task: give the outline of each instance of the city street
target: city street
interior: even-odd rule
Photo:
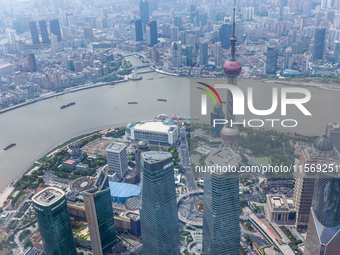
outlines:
[[[195,180],[191,171],[190,166],[190,160],[188,146],[186,138],[186,133],[185,128],[181,128],[180,131],[181,142],[180,151],[181,149],[182,164],[186,172],[185,173],[186,180],[189,191],[196,190],[196,187]]]

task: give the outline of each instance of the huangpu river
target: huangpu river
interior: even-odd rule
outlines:
[[[0,114],[0,148],[5,147],[12,143],[16,143],[15,147],[5,151],[0,149],[0,191],[13,180],[20,177],[34,162],[56,146],[76,136],[105,128],[123,126],[129,122],[152,119],[157,115],[162,113],[169,115],[176,114],[186,117],[198,117],[190,115],[190,100],[199,100],[200,97],[190,98],[190,84],[194,80],[181,77],[166,76],[162,78],[158,78],[165,75],[153,72],[140,75],[144,78],[138,81],[130,81],[118,84],[111,88],[104,86],[65,94],[56,98],[48,99]],[[299,125],[292,130],[287,130],[278,125],[274,128],[285,131],[311,135],[323,135],[327,122],[340,122],[340,92],[310,88],[306,88],[312,93],[312,99],[304,105],[313,115],[306,117],[294,106],[287,106],[287,116],[282,116],[279,110],[269,117],[273,119],[295,119],[299,121]],[[282,85],[263,82],[259,80],[246,79],[238,81],[238,86],[245,92],[247,87],[253,87],[254,93],[254,107],[258,109],[268,109],[271,105],[272,86],[280,89]],[[134,64],[141,64],[140,60],[133,56],[127,58]],[[61,110],[60,106],[74,101],[76,104]],[[256,118],[246,112],[245,119]],[[157,101],[160,97],[168,100],[167,102]],[[135,101],[139,104],[128,104],[129,101]],[[215,79],[206,81],[216,83]],[[150,70],[145,68],[140,71]],[[207,109],[209,113],[213,109]]]

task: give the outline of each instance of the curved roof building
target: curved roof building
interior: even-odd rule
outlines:
[[[316,140],[313,145],[314,148],[320,151],[332,151],[334,148],[332,141],[325,135],[323,135]]]
[[[135,197],[140,197],[141,191],[140,192],[140,187],[136,185],[126,183],[114,182],[109,182],[110,191],[111,197],[112,200],[119,203],[125,203],[125,202],[128,198]]]
[[[285,77],[288,76],[300,76],[301,74],[300,72],[295,70],[290,69],[286,69],[282,71],[281,75]]]

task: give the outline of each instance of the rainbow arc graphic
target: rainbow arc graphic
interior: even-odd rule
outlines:
[[[201,101],[201,113],[202,115],[206,115],[207,113],[207,99],[206,94],[202,94]],[[222,107],[222,101],[219,95],[215,89],[211,86],[207,84],[200,82],[196,82],[210,89],[217,97]],[[214,102],[215,105],[217,105],[217,102],[213,94],[207,89],[199,87],[196,88],[199,89],[205,92],[211,97]]]

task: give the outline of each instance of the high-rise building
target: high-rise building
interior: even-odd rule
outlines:
[[[180,41],[182,45],[186,45],[186,39],[187,35],[185,31],[181,31],[179,37],[179,41]]]
[[[324,55],[325,49],[325,44],[326,28],[324,27],[316,27],[315,30],[313,48],[312,55],[312,59],[322,59]]]
[[[224,146],[231,148],[238,147],[237,142],[239,136],[239,132],[238,128],[234,125],[231,124],[235,122],[235,117],[233,113],[233,97],[231,91],[227,90],[226,120],[229,122],[221,129],[221,137],[224,142]],[[241,73],[242,69],[241,64],[237,61],[235,56],[236,52],[236,48],[235,45],[237,41],[235,34],[235,28],[236,16],[235,18],[236,7],[235,0],[234,1],[233,16],[232,33],[230,37],[230,45],[231,53],[230,59],[226,61],[223,67],[223,71],[227,77],[227,83],[232,85],[237,86],[237,76]],[[223,48],[223,43],[222,46]]]
[[[172,62],[173,66],[177,67],[181,67],[182,65],[182,53],[181,44],[178,42],[173,42],[171,50],[172,60]]]
[[[93,31],[92,27],[87,26],[85,27],[84,28],[84,37],[85,39],[89,39],[91,43],[92,41],[93,43]]]
[[[214,53],[215,59],[215,65],[217,66],[221,66],[222,64],[222,53],[221,42],[215,42],[215,55]]]
[[[339,165],[340,161],[339,158],[336,160],[323,160],[317,164],[329,166],[324,172],[320,172],[316,174],[314,192],[311,211],[309,219],[304,254],[307,255],[327,255],[340,254],[340,209],[340,179],[338,175],[330,166],[331,164],[335,165]]]
[[[142,20],[140,19],[136,20],[135,19],[134,26],[132,28],[132,39],[135,41],[143,41],[143,29]]]
[[[50,44],[50,41],[48,33],[46,21],[44,20],[40,20],[39,23],[40,30],[42,38],[42,43],[46,44]]]
[[[189,45],[186,48],[187,51],[186,52],[187,56],[186,54],[186,65],[190,67],[194,66],[193,65],[193,46]]]
[[[152,21],[149,23],[147,23],[146,32],[147,41],[147,45],[152,47],[153,45],[157,44],[158,40],[157,35],[157,21]]]
[[[60,28],[59,19],[55,19],[50,21],[50,29],[51,33],[57,36],[58,41],[59,43],[62,39],[61,31]]]
[[[321,21],[321,13],[322,12],[318,11],[315,13],[315,17],[314,24],[315,26],[319,26]]]
[[[328,123],[326,127],[326,135],[329,137],[333,144],[335,148],[339,153],[340,151],[340,125],[337,123]]]
[[[267,47],[266,64],[266,73],[269,74],[276,74],[277,65],[278,51],[275,47],[269,46]]]
[[[178,27],[179,30],[183,29],[182,28],[182,17],[180,16],[175,16],[174,19],[174,26]]]
[[[195,35],[191,34],[187,34],[186,45],[188,45],[192,46],[193,53],[195,53],[196,49],[196,44],[195,39],[196,41]]]
[[[293,195],[294,206],[295,206],[297,215],[296,220],[296,228],[298,232],[306,231],[307,229],[308,221],[310,217],[310,209],[312,205],[313,193],[314,193],[315,177],[314,175],[307,172],[301,171],[297,171],[295,176],[294,197]],[[299,165],[298,164],[297,169],[307,169],[305,168],[313,164],[316,165],[318,161],[333,157],[338,157],[339,154],[328,137],[325,135],[318,138],[313,145],[311,149],[308,147],[301,151],[301,157]]]
[[[4,31],[6,31],[6,36],[8,44],[11,44],[12,45],[16,43],[16,31],[12,29],[8,29],[8,28]]]
[[[27,55],[28,65],[30,72],[34,72],[37,71],[37,65],[35,55],[36,54],[32,53]]]
[[[213,172],[207,171],[204,176],[204,192],[203,231],[203,255],[212,255],[239,254],[240,244],[239,206],[239,180],[238,176],[227,172]],[[235,154],[231,148],[220,148],[211,152],[206,160],[206,165],[209,167],[214,166],[233,167],[237,167],[237,160]]]
[[[143,248],[144,254],[165,254],[180,255],[180,243],[179,228],[178,211],[176,199],[176,194],[174,178],[173,159],[170,153],[166,152],[151,151],[141,153],[141,164],[143,175],[141,198],[141,206],[140,213],[142,237],[143,237]]]
[[[41,43],[39,41],[39,36],[37,26],[35,21],[31,21],[30,23],[29,21],[29,24],[31,35],[32,40],[33,44],[37,44]]]
[[[162,27],[162,32],[165,37],[169,38],[171,37],[171,33],[170,26],[169,24],[163,24]]]
[[[113,142],[106,148],[108,167],[110,172],[115,173],[116,173],[118,179],[124,178],[128,171],[128,163],[127,156],[126,147],[125,143]]]
[[[230,48],[230,44],[231,28],[231,24],[227,23],[226,24],[222,24],[219,30],[219,36],[221,43],[222,48],[224,49],[228,49]]]
[[[303,15],[307,16],[308,17],[312,16],[311,15],[312,5],[312,1],[305,1],[303,7]]]
[[[53,53],[55,53],[59,51],[59,45],[58,40],[56,35],[52,34],[51,34],[50,38],[51,42],[51,49]]]
[[[171,28],[171,40],[175,42],[178,41],[178,27],[175,27],[175,26]]]
[[[141,19],[143,23],[145,23],[149,22],[149,8],[148,1],[146,0],[141,0],[139,4],[140,12],[140,19]]]
[[[283,17],[283,8],[287,6],[287,2],[289,1],[285,0],[280,0],[280,16]]]
[[[208,63],[208,42],[204,42],[199,45],[199,54],[200,58],[199,59],[200,63],[199,61],[200,66],[207,65]]]
[[[86,212],[86,216],[88,224],[91,242],[92,250],[94,254],[103,255],[110,251],[114,246],[118,244],[118,239],[116,235],[114,220],[114,215],[112,207],[108,176],[102,169],[97,175],[93,186],[89,189],[82,192]]]
[[[210,9],[209,10],[209,20],[213,23],[217,22],[216,21],[216,9],[212,8]]]
[[[159,63],[160,57],[159,51],[155,48],[157,47],[152,47],[151,51],[150,52],[150,57],[155,63]]]
[[[73,237],[73,234],[68,211],[65,194],[62,190],[53,187],[49,187],[39,192],[32,197],[33,206],[38,224],[43,244],[45,254],[68,255],[72,255],[76,254],[76,249]]]
[[[304,15],[302,17],[301,15],[300,24],[300,31],[302,32],[304,27],[306,27],[307,23],[307,19],[308,17]]]

